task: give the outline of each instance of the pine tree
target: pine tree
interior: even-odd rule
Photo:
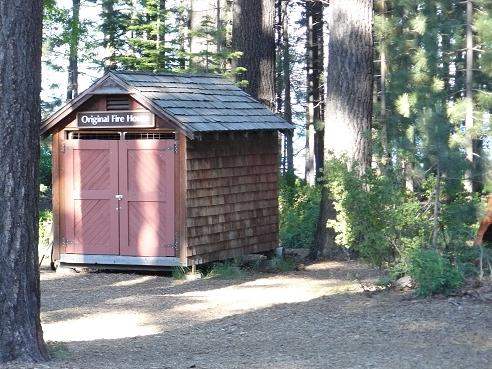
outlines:
[[[220,73],[232,79],[243,70],[233,68],[231,61],[237,60],[242,54],[231,49],[231,32],[230,25],[232,18],[232,3],[222,0],[209,0],[205,2],[201,1],[192,1],[190,25],[190,51],[188,55],[190,59],[190,69],[194,71],[212,73]]]
[[[324,57],[323,42],[323,2],[318,0],[310,0],[305,2],[306,30],[307,31],[306,42],[307,55],[306,56],[307,82],[306,145],[306,159],[305,176],[308,183],[314,184],[316,179],[321,177],[324,158],[323,147],[324,147],[323,111],[324,106],[323,95],[324,95],[322,78],[323,72]]]
[[[276,3],[276,96],[276,111],[284,117],[284,119],[291,123],[293,122],[292,95],[292,54],[290,30],[290,26],[291,14],[293,10],[293,3],[289,0],[277,0]],[[289,174],[289,178],[293,179],[294,171],[293,138],[294,131],[283,132],[282,155],[282,174]]]
[[[325,159],[333,155],[337,158],[346,158],[349,166],[356,168],[361,176],[370,168],[370,135],[372,116],[373,66],[373,33],[372,29],[373,11],[373,2],[369,0],[331,0],[330,5],[328,23],[330,27],[330,38],[327,77],[327,97],[325,119]],[[315,244],[311,252],[311,257],[315,258],[324,253],[328,256],[334,257],[337,251],[333,229],[326,226],[329,219],[334,219],[336,215],[328,189],[324,185],[320,207],[320,215],[317,228]]]
[[[105,57],[103,63],[105,71],[118,68],[118,57],[124,49],[126,45],[126,36],[128,29],[131,16],[130,8],[132,4],[132,0],[102,0],[101,7],[101,14],[100,14],[102,21],[100,28],[103,35],[102,45],[105,50]]]
[[[0,364],[14,360],[29,362],[38,362],[48,360],[48,353],[44,342],[40,319],[40,286],[37,248],[38,244],[38,171],[40,108],[42,19],[42,2],[38,0],[20,3],[7,1],[0,6],[0,82],[1,86],[14,86],[14,88],[2,88],[0,92],[0,180],[0,227],[1,231],[0,240]]]
[[[245,68],[244,79],[248,81],[248,86],[244,89],[274,111],[275,99],[274,85],[275,73],[275,43],[274,24],[275,4],[274,0],[251,1],[249,0],[236,0],[234,4],[232,40],[232,47],[234,51],[240,51],[242,54],[237,64],[241,67]]]
[[[138,0],[128,26],[130,36],[127,40],[129,47],[124,53],[115,58],[122,66],[122,68],[130,70],[143,70],[156,72],[166,70],[170,70],[177,66],[177,50],[178,46],[174,40],[166,40],[166,34],[173,32],[170,28],[167,22],[171,9],[167,9],[165,0]]]

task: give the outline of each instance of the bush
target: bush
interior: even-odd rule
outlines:
[[[274,270],[277,270],[281,272],[288,272],[292,271],[296,269],[296,263],[294,259],[289,257],[282,256],[279,256],[275,257],[270,260],[271,266]]]
[[[421,191],[417,193],[406,192],[402,179],[390,172],[383,175],[370,171],[360,178],[355,170],[348,170],[345,161],[336,160],[326,163],[327,185],[337,213],[336,219],[327,224],[337,232],[336,240],[339,245],[353,250],[365,260],[374,265],[389,270],[391,278],[396,279],[404,275],[410,275],[418,285],[417,293],[422,296],[438,293],[448,293],[461,285],[464,275],[477,274],[477,268],[473,265],[476,260],[476,251],[466,246],[467,242],[473,239],[476,231],[476,215],[478,200],[466,194],[442,191],[438,216],[438,221],[436,250],[429,250],[429,243],[434,233],[434,201],[436,181],[432,175],[428,175],[421,183]]]
[[[320,196],[320,188],[317,186],[310,186],[303,181],[292,176],[282,176],[280,183],[279,201],[280,221],[280,243],[283,247],[290,248],[310,248],[313,244],[319,212]]]
[[[447,294],[461,286],[463,282],[463,277],[456,267],[454,267],[448,259],[434,250],[424,249],[419,249],[412,254],[409,261],[409,273],[416,285],[416,294],[424,297],[439,293]]]
[[[240,267],[240,266],[234,263],[229,261],[221,262],[214,263],[212,267],[208,273],[207,272],[207,277],[211,278],[228,279],[233,279],[243,277],[245,273]]]
[[[53,214],[51,210],[44,210],[39,213],[39,245],[43,246],[48,246],[49,240],[50,238],[53,219]]]
[[[380,177],[371,171],[360,179],[354,171],[348,171],[345,163],[341,161],[330,161],[327,165],[327,181],[337,214],[336,220],[329,222],[329,226],[333,227],[337,234],[336,240],[338,244],[356,251],[362,258],[370,263],[379,267],[387,267],[408,250],[416,248],[423,244],[428,237],[430,230],[424,214],[420,211],[420,205],[416,198],[409,194],[399,185],[398,180],[390,175]]]
[[[52,160],[51,155],[52,157],[50,146],[48,142],[42,141],[40,147],[39,173],[39,183],[44,185],[50,188],[52,181]]]

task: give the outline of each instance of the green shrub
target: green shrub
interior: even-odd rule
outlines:
[[[280,256],[271,259],[270,262],[273,269],[283,272],[287,272],[295,270],[296,266],[296,263],[294,259],[290,257]]]
[[[440,210],[438,214],[436,251],[429,251],[428,247],[434,231],[434,208],[436,180],[430,173],[419,185],[419,192],[406,192],[403,179],[390,172],[385,175],[371,171],[360,178],[355,170],[348,170],[345,161],[333,160],[326,164],[326,181],[337,214],[336,219],[328,222],[328,226],[333,228],[337,234],[336,241],[339,245],[353,250],[365,260],[374,265],[388,270],[390,278],[395,279],[407,274],[414,278],[418,287],[417,293],[424,296],[436,293],[447,293],[460,286],[464,275],[477,274],[475,265],[478,253],[467,245],[473,239],[476,232],[478,199],[467,194],[447,191],[445,185],[440,198]]]
[[[53,214],[51,210],[44,210],[39,213],[39,245],[44,246],[48,246],[49,240],[50,238],[53,219]]]
[[[227,279],[231,279],[243,277],[245,273],[238,265],[234,263],[229,261],[219,262],[213,264],[211,269],[207,272],[207,277],[212,278]]]
[[[428,296],[439,293],[447,294],[452,291],[460,287],[463,281],[463,277],[456,267],[452,265],[449,259],[441,255],[435,250],[423,249],[418,249],[411,255],[409,263],[409,273],[416,285],[416,293],[420,296]]]
[[[174,268],[173,267],[172,274],[173,279],[179,280],[183,280],[186,278],[186,274],[189,273],[189,268],[181,266],[178,266]]]
[[[42,141],[40,147],[39,171],[39,183],[44,185],[50,188],[52,181],[52,158],[51,149],[49,143],[45,141]]]
[[[310,186],[303,181],[292,176],[285,176],[281,178],[279,196],[280,226],[280,243],[283,247],[290,248],[310,248],[313,244],[319,212],[320,196],[320,190],[319,186]]]
[[[370,172],[361,178],[357,176],[355,171],[349,171],[345,163],[341,161],[329,161],[327,165],[327,182],[337,215],[336,220],[328,222],[328,226],[333,227],[337,234],[336,240],[338,244],[356,251],[363,259],[379,267],[388,266],[397,260],[407,250],[416,248],[423,244],[430,234],[429,223],[421,209],[419,202],[413,195],[406,193],[396,178],[389,175],[383,176]]]

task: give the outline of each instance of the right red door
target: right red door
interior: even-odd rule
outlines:
[[[119,185],[121,198],[119,202],[120,208],[120,254],[132,256],[176,256],[174,224],[174,140],[129,140],[119,142]]]

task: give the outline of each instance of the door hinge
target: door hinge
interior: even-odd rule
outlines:
[[[176,154],[177,152],[177,144],[174,144],[170,146],[166,149],[173,152]]]
[[[174,240],[174,242],[170,244],[165,244],[161,245],[161,247],[166,248],[171,248],[177,250],[178,248],[178,244],[177,240]]]
[[[65,153],[65,144],[62,144],[60,148],[60,151],[63,153]]]

